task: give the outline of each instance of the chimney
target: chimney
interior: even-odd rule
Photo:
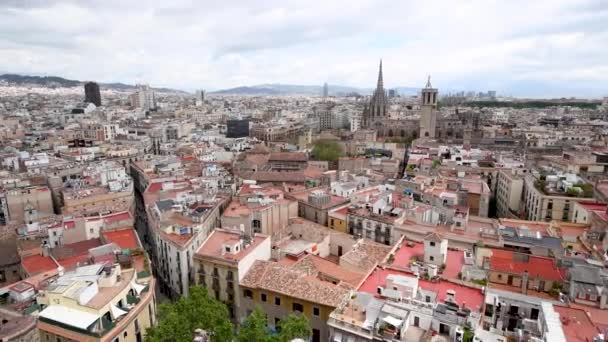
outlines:
[[[523,273],[521,285],[522,292],[523,294],[527,294],[528,285],[528,281],[529,275],[527,270]]]

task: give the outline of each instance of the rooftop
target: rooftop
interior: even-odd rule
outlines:
[[[492,249],[492,255],[490,258],[490,270],[493,271],[518,274],[522,274],[527,271],[530,277],[540,278],[548,280],[559,281],[563,280],[562,273],[556,265],[555,259],[525,254],[517,253],[510,251],[498,249]]]
[[[31,255],[22,258],[22,266],[28,275],[28,276],[32,276],[41,273],[49,272],[57,269],[60,266],[49,256],[35,255]]]
[[[211,233],[195,253],[195,257],[209,257],[221,259],[230,262],[237,263],[258,247],[263,242],[269,238],[268,236],[257,234],[251,239],[250,244],[241,244],[243,241],[243,234],[239,231],[233,231],[225,229],[214,229]],[[228,244],[232,245],[239,244],[239,251],[233,254],[225,251],[224,246]]]
[[[102,236],[107,243],[114,243],[122,249],[127,249],[131,250],[136,249],[140,247],[136,236],[135,230],[130,227],[120,229],[108,231],[101,231]]]
[[[580,309],[560,306],[554,305],[554,310],[559,314],[563,330],[568,342],[582,342],[593,341],[595,337],[599,334],[599,331],[586,312]]]
[[[420,289],[433,292],[437,294],[437,302],[445,302],[448,297],[447,290],[454,290],[456,293],[456,302],[460,305],[466,304],[467,307],[477,312],[481,312],[481,307],[484,300],[484,295],[479,289],[457,284],[447,281],[432,282],[419,279],[418,284]],[[386,285],[386,280],[389,275],[400,275],[406,277],[415,277],[413,274],[401,271],[377,267],[367,278],[359,288],[359,291],[368,293],[373,295],[377,295],[377,287]]]
[[[349,291],[346,287],[335,285],[329,282],[320,280],[315,277],[311,277],[304,272],[291,269],[287,266],[274,262],[257,260],[250,269],[241,282],[241,286],[252,288],[257,288],[270,291],[310,302],[332,307],[337,307]]]

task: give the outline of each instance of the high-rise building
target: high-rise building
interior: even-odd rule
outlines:
[[[377,86],[370,100],[370,103],[364,108],[362,124],[362,127],[366,128],[371,127],[374,123],[379,122],[388,118],[387,108],[388,106],[388,97],[383,85],[382,60],[380,60],[378,79]]]
[[[206,91],[204,90],[197,90],[196,93],[196,105],[199,106],[200,106],[204,104],[206,95]]]
[[[138,85],[138,98],[139,96],[138,107],[139,107],[146,111],[152,110],[156,110],[156,102],[155,93],[149,85]]]
[[[438,97],[438,90],[432,87],[429,76],[426,86],[422,89],[421,96],[420,128],[420,138],[435,138],[436,134],[437,114],[436,110]]]
[[[101,100],[100,89],[98,84],[94,82],[87,82],[84,84],[85,96],[85,102],[88,103],[92,103],[96,106],[101,106]]]
[[[328,85],[327,83],[324,83],[323,90],[323,97],[326,98],[329,96],[329,92]]]
[[[389,98],[393,98],[397,96],[397,92],[396,89],[390,89],[388,94],[389,96]]]
[[[227,120],[227,130],[226,137],[231,138],[240,138],[249,136],[249,119],[244,119],[240,120],[235,119],[231,120]]]

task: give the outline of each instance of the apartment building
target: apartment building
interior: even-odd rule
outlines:
[[[573,208],[574,202],[593,202],[593,193],[584,189],[589,186],[579,177],[573,174],[539,176],[527,175],[524,180],[523,203],[525,219],[535,221],[547,221],[554,220],[571,221],[573,214]]]
[[[519,217],[521,201],[523,192],[524,182],[523,176],[514,169],[512,170],[501,170],[498,172],[496,186],[496,208],[498,217],[507,218],[515,218]]]
[[[37,303],[40,307],[37,325],[41,341],[113,341],[139,342],[145,339],[146,329],[155,324],[156,310],[156,301],[154,293],[155,278],[138,276],[138,271],[121,261],[112,265],[96,264],[81,267],[61,275],[47,287],[38,293]]]
[[[217,229],[212,232],[198,249],[194,256],[195,280],[196,284],[206,287],[210,294],[227,305],[232,319],[236,320],[245,317],[246,313],[236,311],[242,308],[239,295],[241,291],[239,283],[250,269],[256,260],[268,261],[271,256],[271,240],[269,236],[257,234],[249,235],[237,230]]]

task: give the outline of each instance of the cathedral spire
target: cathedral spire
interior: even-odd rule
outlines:
[[[382,59],[380,59],[379,70],[377,86],[377,90],[382,90],[383,92],[383,81],[382,64]]]

